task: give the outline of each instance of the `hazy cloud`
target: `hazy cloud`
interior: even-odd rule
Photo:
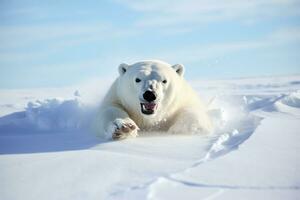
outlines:
[[[116,2],[124,5],[137,12],[142,12],[146,16],[136,22],[136,26],[167,26],[180,25],[188,23],[194,24],[195,23],[199,24],[215,21],[232,20],[230,19],[240,20],[246,22],[257,20],[262,20],[263,18],[281,15],[300,15],[300,2],[296,0],[253,0],[249,1],[231,0],[226,1],[210,0],[195,0],[177,1],[167,0],[157,1],[135,0],[116,0]]]

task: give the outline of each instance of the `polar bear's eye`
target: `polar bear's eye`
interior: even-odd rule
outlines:
[[[165,80],[161,81],[165,84],[167,83],[167,80]]]
[[[136,84],[137,83],[141,82],[141,79],[137,78],[135,80]]]

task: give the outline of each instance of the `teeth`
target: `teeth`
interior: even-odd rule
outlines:
[[[151,110],[147,108],[145,104],[143,104],[143,109],[146,110]]]
[[[154,109],[156,108],[149,107],[149,105],[142,103],[141,104],[141,110],[143,114],[149,115],[154,113]]]
[[[145,104],[142,103],[141,106],[142,104],[142,109],[147,110],[154,110],[155,107],[151,107],[150,105],[150,107]]]

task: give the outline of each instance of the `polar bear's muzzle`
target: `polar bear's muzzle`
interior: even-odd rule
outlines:
[[[143,98],[146,102],[141,103],[141,112],[144,114],[149,115],[154,113],[157,107],[157,104],[153,102],[156,100],[156,96],[155,92],[148,90],[143,94]]]

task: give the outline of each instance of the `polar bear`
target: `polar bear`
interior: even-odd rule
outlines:
[[[119,67],[119,76],[112,85],[105,97],[100,107],[97,123],[97,128],[101,135],[114,140],[138,136],[138,131],[166,131],[172,133],[194,133],[198,132],[205,133],[210,132],[212,128],[211,120],[207,114],[206,106],[202,103],[196,93],[186,81],[183,77],[184,73],[184,66],[180,64],[171,65],[162,61],[154,60],[144,60],[131,65],[123,63]]]

